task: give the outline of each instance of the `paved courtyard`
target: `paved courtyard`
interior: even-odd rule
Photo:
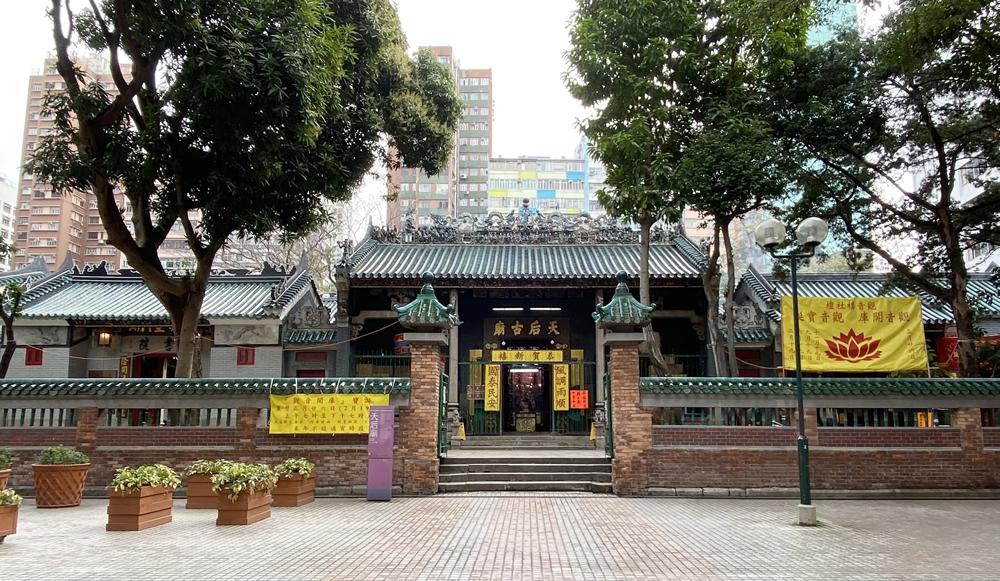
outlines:
[[[625,499],[587,494],[484,493],[400,499],[387,503],[369,503],[361,499],[321,499],[302,508],[272,508],[272,518],[246,527],[215,527],[215,511],[184,510],[182,501],[175,501],[173,523],[141,532],[105,532],[106,500],[85,500],[80,508],[39,510],[28,500],[22,505],[18,532],[0,546],[0,579],[7,581],[58,579],[283,580],[456,580],[757,579],[1000,580],[1000,503],[993,501],[827,501],[818,504],[822,526],[804,529],[794,525],[795,503],[790,500]]]

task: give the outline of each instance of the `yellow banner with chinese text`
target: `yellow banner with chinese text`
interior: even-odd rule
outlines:
[[[339,394],[295,394],[291,395],[270,395],[270,421],[269,434],[306,434],[310,433],[331,434],[367,434],[369,430],[369,409],[371,405],[381,406],[388,405],[389,394],[359,394],[355,395]]]
[[[881,372],[926,369],[927,356],[920,301],[916,297],[898,298],[840,298],[800,297],[798,301],[802,370],[817,372]],[[791,297],[782,296],[782,335],[785,370],[795,370],[795,359],[793,325],[794,321]]]
[[[532,362],[545,363],[563,362],[563,351],[559,350],[494,350],[492,353],[492,362],[523,362],[528,363]]]
[[[500,393],[501,389],[500,385],[500,365],[485,365],[484,384],[484,411],[500,411]]]
[[[552,366],[553,374],[553,411],[569,411],[569,366],[566,364],[556,364]]]

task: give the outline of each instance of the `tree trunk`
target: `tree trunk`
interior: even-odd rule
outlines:
[[[956,328],[958,337],[957,346],[959,368],[958,375],[964,378],[980,377],[976,352],[976,340],[974,324],[974,315],[967,299],[967,277],[956,272],[953,277],[954,283],[953,297],[951,303],[952,310],[956,321]]]
[[[735,347],[736,343],[733,307],[735,284],[735,264],[732,245],[729,233],[729,223],[727,222],[720,227],[726,250],[727,274],[727,280],[725,304],[725,312],[727,327],[727,349],[730,377],[739,377],[739,372]]]
[[[723,344],[719,340],[718,317],[718,300],[719,296],[718,281],[718,266],[720,254],[719,244],[720,240],[720,229],[716,222],[714,229],[713,244],[706,268],[702,275],[703,288],[707,301],[706,325],[709,342],[710,355],[713,359],[716,376],[725,373]]]
[[[17,345],[12,326],[13,320],[13,316],[9,316],[3,312],[2,317],[5,328],[6,343],[0,363],[0,378],[5,378],[9,368],[10,363],[16,351]]]
[[[639,218],[640,231],[640,302],[648,307],[651,303],[651,297],[649,275],[650,232],[654,220],[648,217]],[[670,375],[668,367],[662,355],[662,350],[658,335],[654,331],[651,324],[643,328],[645,344],[645,349],[650,356],[651,367],[650,371],[651,375],[665,377]]]

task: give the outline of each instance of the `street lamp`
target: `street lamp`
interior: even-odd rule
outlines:
[[[811,502],[811,495],[808,453],[808,442],[805,432],[798,307],[797,276],[797,263],[799,259],[813,257],[816,247],[826,239],[829,229],[828,224],[820,218],[810,217],[802,221],[796,229],[796,238],[802,250],[793,249],[784,255],[776,253],[777,248],[786,238],[786,229],[779,221],[772,219],[766,220],[757,226],[754,232],[756,243],[768,252],[774,259],[789,259],[791,272],[796,389],[797,395],[799,436],[797,440],[800,498],[799,511],[799,525],[816,525],[816,508]]]

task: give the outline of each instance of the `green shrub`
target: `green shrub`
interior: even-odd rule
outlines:
[[[118,469],[116,475],[109,485],[116,491],[132,492],[140,490],[143,486],[164,486],[169,489],[175,489],[180,485],[181,480],[177,473],[169,467],[162,464],[143,465],[135,469],[128,467]]]
[[[4,447],[0,447],[0,470],[5,470],[11,466],[12,462],[13,455],[13,451],[9,448]]]
[[[19,506],[24,498],[19,495],[12,489],[2,489],[0,492],[0,506],[14,505]]]
[[[233,463],[231,461],[222,459],[216,460],[206,460],[202,459],[194,462],[184,473],[186,475],[213,475],[219,472],[223,466]]]
[[[315,465],[304,458],[289,458],[274,467],[274,472],[279,476],[292,477],[297,474],[302,474],[302,479],[308,479],[314,469]]]
[[[279,477],[267,465],[259,464],[228,463],[217,473],[212,475],[212,488],[217,494],[224,488],[229,488],[228,499],[235,501],[241,492],[255,493],[261,491],[269,491],[273,489]]]
[[[60,445],[47,448],[34,457],[34,463],[44,465],[89,464],[90,460],[88,456],[72,448],[68,448]]]

